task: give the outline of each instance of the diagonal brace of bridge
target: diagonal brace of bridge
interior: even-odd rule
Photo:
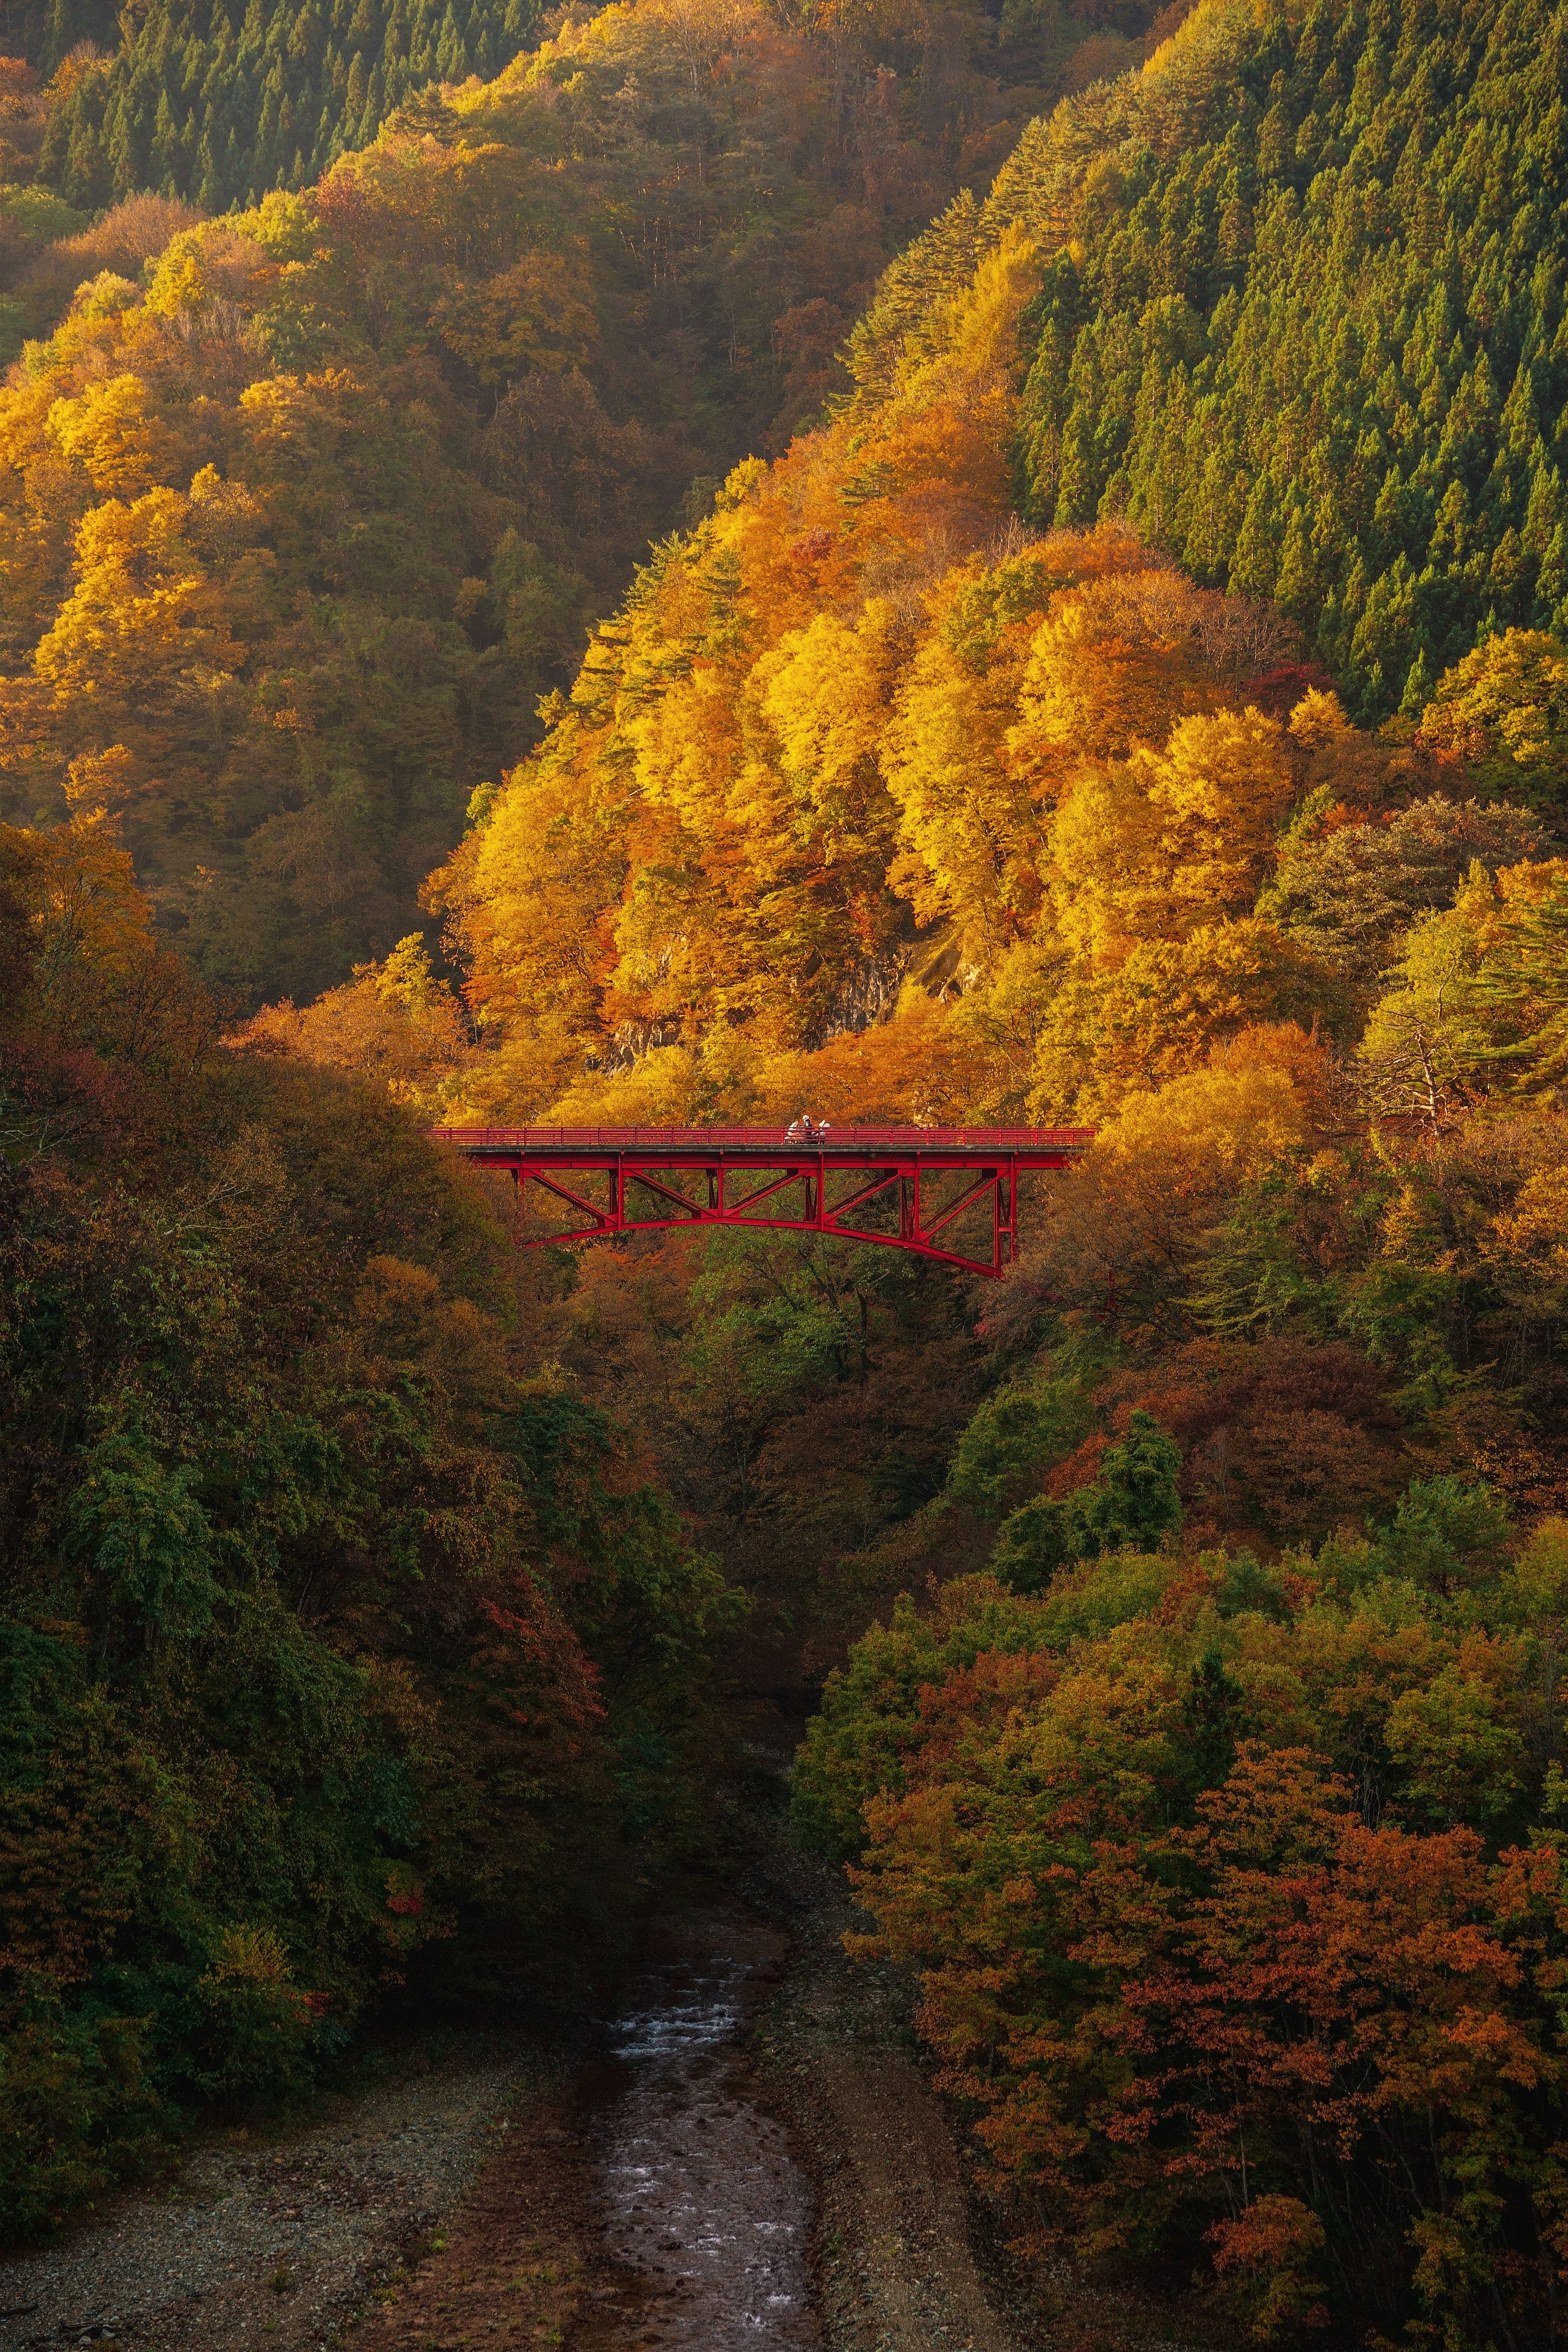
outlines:
[[[510,1173],[518,1193],[518,1246],[536,1248],[638,1232],[696,1226],[801,1231],[897,1247],[972,1272],[1000,1276],[1017,1247],[1017,1181],[1026,1171],[1065,1169],[1089,1147],[1093,1130],[889,1128],[832,1129],[807,1142],[770,1129],[445,1129],[435,1133],[474,1164]],[[581,1222],[531,1231],[531,1186]],[[584,1179],[604,1179],[597,1199],[588,1195]]]

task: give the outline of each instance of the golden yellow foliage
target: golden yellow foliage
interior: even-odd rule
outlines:
[[[1568,1165],[1541,1169],[1527,1178],[1509,1212],[1495,1218],[1484,1249],[1507,1290],[1533,1306],[1542,1320],[1562,1314],[1568,1302]]]
[[[1354,731],[1338,695],[1333,691],[1312,688],[1292,709],[1288,724],[1290,736],[1309,751],[1338,742],[1353,735]]]
[[[199,1064],[212,1044],[214,1007],[182,960],[159,941],[114,816],[97,808],[41,832],[4,829],[24,850],[12,885],[25,912],[28,950],[27,990],[55,1043],[138,1061],[149,1070],[179,1076]]]
[[[600,628],[574,695],[541,752],[510,778],[478,835],[434,887],[471,968],[470,999],[500,1049],[469,1080],[469,1100],[536,1115],[554,1087],[574,1118],[742,1118],[762,1104],[787,1111],[803,1052],[871,1100],[1056,1118],[1093,1109],[1202,1061],[1215,1039],[1279,1009],[1294,967],[1278,931],[1249,913],[1296,782],[1282,729],[1256,711],[1234,709],[1192,648],[1207,642],[1222,667],[1234,621],[1226,599],[1203,597],[1117,530],[1009,541],[992,562],[930,536],[926,482],[912,493],[878,477],[871,436],[834,425],[764,473],[742,468],[707,525],[658,559],[626,614]],[[1040,709],[1050,663],[1066,695],[1069,646],[1101,662],[1110,716],[1095,740],[1128,746],[1126,758],[1079,761],[1058,812],[1042,780]],[[802,531],[836,482],[849,514]],[[919,373],[898,399],[923,430],[942,405],[916,406]],[[751,1055],[708,1059],[708,1040],[740,1034]],[[855,1058],[842,1041],[851,1032],[887,1041]],[[795,559],[781,611],[773,599],[788,555]]]
[[[583,298],[583,257],[533,252],[477,285],[461,284],[437,304],[431,317],[443,341],[488,385],[502,383],[533,368],[559,373],[584,362],[598,335],[598,320],[592,303]]]
[[[1045,566],[1025,554],[991,568],[962,568],[926,598],[937,627],[911,659],[882,751],[881,767],[899,811],[900,839],[908,854],[889,870],[893,886],[910,898],[919,922],[954,921],[971,962],[988,963],[1038,917],[1045,840],[1037,807],[1009,758],[1008,742],[1031,618],[1045,584]],[[1015,600],[1026,609],[1012,618]]]
[[[356,967],[353,979],[299,1011],[288,1000],[265,1008],[225,1040],[233,1050],[278,1055],[339,1070],[385,1086],[391,1096],[433,1118],[442,1117],[472,1055],[459,1004],[447,985],[436,980],[420,935],[414,933],[398,943],[384,961]]]
[[[901,651],[898,616],[886,599],[869,598],[853,627],[833,614],[819,614],[805,629],[789,632],[756,666],[753,676],[762,714],[770,723],[776,746],[776,766],[788,794],[789,822],[794,832],[809,834],[826,865],[873,852],[885,857],[889,845],[888,809],[877,766]],[[747,818],[751,810],[742,802],[736,813]]]
[[[660,550],[625,614],[598,629],[574,692],[541,751],[508,780],[479,837],[433,886],[472,970],[472,1001],[513,1071],[547,1063],[558,1085],[570,1070],[700,1042],[712,1024],[746,1024],[768,1056],[811,1049],[865,1016],[892,1011],[909,957],[909,904],[888,887],[900,814],[888,789],[886,740],[913,651],[931,627],[916,599],[956,567],[969,576],[973,539],[1005,514],[1009,326],[1034,280],[1027,248],[1016,242],[1000,255],[963,315],[963,346],[916,375],[869,435],[840,423],[801,442],[773,468],[741,467],[708,520],[683,543]],[[571,1100],[603,1097],[605,1078],[574,1081]],[[678,1068],[660,1063],[654,1092],[667,1098]],[[532,1078],[513,1099],[537,1101]]]
[[[510,822],[489,821],[469,836],[436,885],[435,905],[483,908],[483,920],[465,922],[463,933],[468,950],[467,987],[479,1024],[498,1035],[525,1034],[552,1013],[563,1036],[593,1038],[597,981],[609,944],[609,929],[626,870],[619,824],[623,811],[577,761],[540,759],[510,777],[502,803]],[[560,1061],[557,1054],[546,1062],[541,1076],[546,1085]]]
[[[1511,627],[1488,638],[1445,674],[1421,720],[1424,738],[1466,754],[1491,791],[1542,807],[1560,801],[1568,771],[1568,655],[1556,638],[1543,632]]]
[[[102,701],[132,702],[177,674],[190,674],[197,686],[218,682],[241,655],[208,588],[207,577],[184,536],[190,500],[170,488],[156,488],[128,504],[110,499],[85,515],[75,534],[77,586],[37,646],[34,666],[75,730],[93,727],[90,705]]]
[[[1082,771],[1067,790],[1053,835],[1054,871],[1059,892],[1058,920],[1062,932],[1096,968],[1119,958],[1138,940],[1180,940],[1251,905],[1273,847],[1278,819],[1289,805],[1293,782],[1277,724],[1257,713],[1225,711],[1178,720],[1163,752],[1140,745],[1126,761]]]
[[[84,753],[70,762],[65,787],[66,797],[74,813],[116,813],[136,788],[136,761],[127,747],[116,743],[97,753]]]
[[[1028,242],[1011,236],[905,344],[879,400],[861,399],[772,464],[740,467],[696,530],[658,549],[621,613],[600,627],[544,746],[514,772],[431,892],[469,970],[469,999],[494,1047],[465,1077],[465,1099],[489,1114],[644,1122],[785,1117],[814,1097],[822,1115],[912,1116],[1092,1119],[1198,1072],[1237,1034],[1299,1036],[1290,1017],[1324,1004],[1316,952],[1270,919],[1266,893],[1289,823],[1332,830],[1436,779],[1430,752],[1379,747],[1353,729],[1335,695],[1303,679],[1288,727],[1253,704],[1251,685],[1279,694],[1288,625],[1266,609],[1198,588],[1122,526],[1028,534],[1006,515],[1005,459],[1016,389],[1016,318],[1037,275]]]
[[[79,395],[55,400],[48,412],[46,431],[65,457],[82,467],[95,492],[103,497],[134,496],[147,490],[165,469],[172,453],[159,420],[151,413],[147,389],[138,376],[125,372],[107,381],[88,385]]]
[[[1157,1290],[1189,1265],[1208,1231],[1247,1180],[1275,1161],[1298,1157],[1310,1139],[1327,1058],[1322,1049],[1293,1024],[1245,1028],[1205,1065],[1154,1089],[1131,1093],[1101,1125],[1090,1151],[1066,1181],[1043,1189],[1035,1213],[1044,1229],[1027,1255],[1030,1279],[1046,1281],[1068,1303],[1097,1307],[1151,1281]]]
[[[1036,632],[1019,695],[1019,713],[1009,744],[1016,761],[1057,789],[1064,772],[1079,761],[1124,759],[1137,746],[1163,740],[1175,716],[1218,703],[1219,683],[1204,668],[1194,634],[1194,619],[1206,599],[1184,576],[1156,562],[1131,535],[1113,528],[1094,533],[1094,552],[1105,572],[1058,595]]]
[[[862,1031],[846,1031],[811,1052],[767,1051],[743,1033],[716,1028],[696,1047],[655,1045],[625,1068],[579,1076],[551,1106],[550,1121],[562,1124],[672,1126],[733,1122],[784,1128],[804,1109],[833,1125],[939,1123],[963,1116],[970,1101],[970,1072],[962,1035],[948,1013],[917,990],[907,994],[890,1019]]]
[[[1288,944],[1272,924],[1253,917],[1199,928],[1182,940],[1140,940],[1123,958],[1100,972],[1080,964],[1062,982],[1048,1004],[1035,1057],[1029,1112],[1047,1122],[1098,1118],[1137,1087],[1159,1085],[1199,1066],[1213,1048],[1241,1029],[1264,1022],[1292,999],[1295,962]]]

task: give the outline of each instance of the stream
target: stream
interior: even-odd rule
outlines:
[[[756,2102],[743,2041],[750,2017],[776,1977],[784,1939],[743,1916],[726,1914],[684,1927],[661,1950],[658,1940],[608,2033],[608,2048],[586,2086],[612,2279],[573,2338],[586,2352],[627,2352],[634,2345],[724,2352],[762,2345],[773,2352],[820,2352],[808,2252],[810,2195],[782,2126]]]
[[[402,2352],[515,2330],[521,2289],[540,2297],[545,2341],[561,2274],[588,2273],[568,2305],[573,2352],[822,2352],[808,2245],[812,2199],[784,2128],[757,2097],[748,2028],[781,1976],[787,1939],[737,1906],[639,1926],[643,1963],[573,2082],[566,2127],[518,2131],[515,2166],[504,2144],[507,2092],[519,2061],[503,2042],[442,2069],[425,2065],[272,2141],[244,2129],[212,2134],[189,2157],[177,2187],[124,2191],[66,2238],[0,2263],[0,2352],[111,2338],[131,2352],[215,2352],[217,2345],[310,2352],[340,2336],[347,2304],[362,2305],[345,2342]],[[438,2238],[411,2280],[395,2270],[399,2248],[429,2233]],[[378,2273],[407,2284],[405,2295],[363,2297]]]

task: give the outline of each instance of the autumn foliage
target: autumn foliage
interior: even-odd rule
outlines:
[[[0,1675],[0,2204],[7,2234],[33,2233],[169,2144],[183,2114],[215,2099],[254,2104],[306,2089],[369,2013],[402,1993],[560,1987],[615,1952],[614,1888],[689,1834],[707,1719],[695,1678],[742,1602],[690,1534],[636,1442],[559,1375],[524,1366],[505,1281],[506,1243],[490,1210],[381,1090],[217,1046],[221,1012],[155,934],[111,825],[100,814],[42,835],[0,832],[0,950],[5,960],[0,1406],[6,1431]]]
[[[32,2229],[162,2143],[178,2109],[309,2084],[354,2022],[408,1986],[466,1999],[609,1949],[638,1863],[703,1851],[722,1671],[816,1711],[793,1778],[798,1835],[854,1874],[873,1955],[916,1971],[919,2025],[1034,2283],[1133,2263],[1195,2328],[1251,2341],[1484,2348],[1549,2342],[1567,2270],[1562,1654],[1568,1599],[1568,856],[1561,486],[1543,436],[1560,361],[1545,197],[1504,251],[1498,205],[1562,143],[1531,10],[1198,8],[1024,132],[973,62],[900,97],[907,22],[650,3],[561,24],[535,55],[406,110],[313,187],[171,232],[123,273],[146,213],[75,228],[99,262],[0,392],[1,758],[16,824],[0,836],[7,1260],[0,1965],[7,2194]],[[440,1122],[784,1123],[1084,1121],[1093,1144],[1021,1199],[1017,1257],[994,1286],[874,1247],[690,1230],[612,1250],[511,1253],[510,1213],[419,1131]],[[1455,146],[1472,90],[1528,100],[1514,148],[1500,111]],[[1302,320],[1303,287],[1352,284],[1367,315]]]
[[[0,814],[29,825],[101,805],[118,815],[166,929],[209,977],[248,998],[313,995],[412,932],[420,882],[458,837],[470,795],[537,739],[539,698],[571,683],[587,622],[621,594],[636,561],[771,430],[784,435],[846,378],[833,355],[891,250],[951,195],[959,152],[998,160],[1018,127],[1008,96],[958,58],[919,121],[900,118],[891,50],[920,86],[920,44],[900,16],[791,29],[743,0],[612,9],[563,25],[491,81],[468,74],[468,38],[499,68],[499,23],[391,23],[447,87],[397,107],[364,9],[136,29],[123,57],[61,65],[46,161],[72,200],[26,184],[0,197],[0,351],[19,362],[1,399]],[[227,76],[267,116],[255,154],[218,86]],[[362,84],[348,135],[318,134],[323,70],[334,110]]]
[[[1060,1576],[1038,1599],[1016,1598],[984,1576],[948,1585],[930,1630],[910,1613],[866,1639],[806,1744],[795,1803],[805,1827],[864,1847],[854,1878],[878,1927],[866,1948],[919,1963],[921,2027],[973,2124],[1021,2243],[1037,2252],[1205,2258],[1215,2294],[1262,2343],[1354,2321],[1391,2333],[1408,2318],[1451,2342],[1485,2342],[1500,2299],[1516,2324],[1549,2304],[1562,2225],[1552,2122],[1563,2064],[1558,2020],[1564,1910],[1549,1688],[1562,1601],[1565,1524],[1556,1519],[1470,1580],[1458,1570],[1454,1505],[1447,1531],[1417,1567],[1396,1536],[1356,1555],[1332,1544],[1265,1570],[1247,1553],[1108,1557]],[[858,1832],[844,1804],[858,1788],[867,1798]]]

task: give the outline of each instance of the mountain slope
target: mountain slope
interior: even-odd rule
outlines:
[[[1494,5],[1411,5],[1265,10],[1234,61],[1226,115],[1178,156],[1161,157],[1132,124],[1086,172],[1072,213],[1073,247],[1055,259],[1032,327],[1036,353],[1021,414],[1020,469],[1026,514],[1062,524],[1121,514],[1207,582],[1279,602],[1368,718],[1402,707],[1418,718],[1438,675],[1493,629],[1563,626],[1568,565],[1560,423],[1568,385],[1560,261],[1568,227],[1568,127],[1562,102],[1568,18],[1543,0]]]
[[[50,81],[39,180],[84,208],[151,190],[216,211],[316,179],[343,152],[363,148],[408,99],[427,88],[489,79],[544,35],[570,35],[590,14],[580,4],[543,10],[537,0],[224,0],[211,10],[183,0],[155,0],[119,16],[103,0],[54,0],[14,12],[12,39]],[[960,179],[984,183],[1005,152],[1017,122],[1053,95],[1139,59],[1155,8],[1150,0],[1092,1],[1075,9],[948,7],[935,13],[903,6],[850,13],[777,12],[774,29],[810,39],[831,52],[839,110],[878,120],[884,151],[911,139],[937,149]],[[700,11],[675,38],[678,51],[708,39]]]
[[[525,0],[333,0],[296,9],[263,7],[260,0],[214,8],[159,4],[140,13],[117,47],[112,16],[53,0],[41,45],[41,65],[56,74],[55,96],[38,168],[39,178],[78,206],[91,208],[148,189],[219,211],[279,187],[297,188],[321,175],[343,152],[364,147],[408,96],[430,83],[492,79],[537,35],[538,7]],[[110,53],[95,58],[74,47],[103,40]]]
[[[693,478],[710,483],[832,381],[831,352],[890,250],[951,189],[941,154],[891,113],[841,107],[833,75],[862,58],[786,35],[744,2],[674,9],[658,1],[573,25],[493,84],[430,98],[314,189],[178,235],[142,279],[118,268],[117,226],[169,202],[136,197],[82,236],[101,257],[56,334],[33,342],[0,400],[0,530],[7,562],[1,623],[5,813],[33,822],[82,803],[116,811],[166,927],[214,976],[260,994],[314,992],[416,927],[417,883],[458,835],[468,794],[535,737],[538,697],[570,678],[585,619],[618,594],[637,556],[678,518]]]
[[[1013,223],[1037,237],[1049,266],[1024,338],[1031,361],[1016,449],[1019,505],[1029,520],[1061,525],[1124,519],[1210,585],[1279,601],[1367,719],[1420,713],[1441,673],[1494,629],[1563,627],[1568,576],[1561,422],[1568,381],[1560,261],[1568,227],[1568,122],[1561,99],[1568,17],[1548,0],[1415,0],[1370,7],[1326,0],[1306,11],[1207,0],[1142,71],[1091,90],[1030,125],[965,233],[970,265]],[[955,257],[934,229],[890,273],[852,352],[863,399],[881,397],[909,339],[930,331],[920,295]]]

